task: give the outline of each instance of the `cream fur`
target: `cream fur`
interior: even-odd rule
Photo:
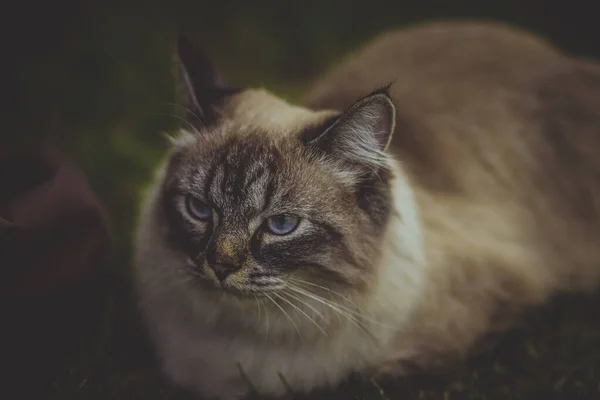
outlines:
[[[331,333],[323,334],[301,314],[290,314],[296,327],[278,310],[271,310],[267,320],[264,309],[253,308],[243,317],[248,324],[247,328],[261,333],[261,339],[248,342],[240,332],[226,332],[212,327],[212,321],[228,309],[218,307],[219,301],[185,287],[185,279],[177,273],[178,265],[187,262],[165,247],[160,237],[162,228],[154,223],[153,216],[157,190],[151,191],[143,208],[136,240],[136,283],[142,307],[166,374],[176,383],[199,391],[209,397],[228,399],[237,398],[247,393],[248,387],[241,379],[236,363],[240,363],[252,383],[261,394],[282,395],[285,389],[278,374],[282,374],[290,385],[297,391],[309,391],[317,387],[335,385],[350,373],[376,367],[390,359],[390,349],[422,296],[424,283],[423,266],[425,261],[417,213],[413,196],[397,165],[393,168],[398,176],[393,182],[396,214],[385,235],[386,245],[380,264],[377,282],[373,287],[373,291],[351,300],[362,309],[362,330],[351,320],[344,321]],[[333,319],[338,317],[317,301],[311,301],[311,306]],[[282,336],[298,338],[290,345],[276,344]],[[183,316],[192,311],[197,317],[190,322]],[[411,353],[410,346],[401,352]],[[159,182],[163,173],[162,169],[158,173]],[[184,311],[186,304],[192,307]]]

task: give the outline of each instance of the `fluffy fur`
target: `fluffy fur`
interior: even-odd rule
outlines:
[[[290,105],[261,90],[247,90],[220,97],[213,110],[216,117],[193,132],[181,132],[144,202],[136,238],[135,277],[141,306],[165,373],[177,384],[207,396],[229,399],[247,395],[249,388],[239,372],[240,366],[260,394],[281,395],[286,390],[280,375],[298,392],[338,383],[351,373],[381,368],[398,373],[409,363],[427,368],[466,353],[487,333],[507,328],[519,312],[563,291],[591,290],[598,284],[600,255],[598,222],[600,157],[600,67],[566,57],[546,43],[526,33],[496,25],[439,23],[385,34],[349,58],[320,81],[308,95],[303,107]],[[302,215],[302,221],[289,238],[265,234],[253,240],[273,207]],[[212,222],[191,221],[181,200],[182,193],[213,197],[221,212]],[[236,271],[220,283],[215,277],[208,254],[212,252],[236,265]],[[365,93],[395,80],[388,92]]]

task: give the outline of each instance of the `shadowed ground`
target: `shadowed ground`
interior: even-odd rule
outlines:
[[[537,312],[527,322],[526,326],[505,335],[494,350],[457,367],[443,376],[415,376],[400,380],[383,380],[347,383],[338,390],[306,396],[312,399],[532,399],[600,399],[600,321],[597,316],[600,310],[600,298],[591,298],[564,298]],[[107,278],[102,287],[95,290],[81,288],[77,295],[78,305],[72,305],[73,293],[64,297],[61,306],[68,315],[64,320],[48,319],[30,327],[31,331],[23,334],[33,337],[36,332],[44,331],[49,335],[40,343],[33,343],[33,348],[39,347],[22,371],[19,383],[22,394],[30,394],[24,398],[57,399],[194,399],[168,386],[158,373],[143,331],[138,324],[128,294],[128,288],[113,278]],[[71,319],[78,319],[77,329],[66,331],[56,324],[68,325]],[[79,317],[82,301],[91,315]],[[61,300],[55,298],[56,304],[44,304],[51,310]],[[43,348],[44,342],[53,346]]]

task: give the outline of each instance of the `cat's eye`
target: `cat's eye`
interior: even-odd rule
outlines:
[[[186,207],[189,214],[194,218],[203,221],[210,221],[212,217],[212,211],[211,207],[204,202],[192,196],[187,196],[186,201]]]
[[[296,216],[292,215],[283,214],[281,215],[277,215],[267,218],[266,223],[266,227],[270,233],[278,235],[286,235],[292,233],[298,226],[300,222],[300,218]]]

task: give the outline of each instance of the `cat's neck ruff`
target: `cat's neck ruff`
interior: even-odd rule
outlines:
[[[365,296],[365,306],[376,320],[373,324],[381,323],[391,329],[378,329],[373,325],[374,331],[389,332],[389,338],[380,338],[385,342],[393,339],[403,328],[413,311],[417,307],[425,285],[426,263],[422,231],[418,210],[413,191],[407,177],[398,163],[391,158],[387,163],[393,172],[394,178],[390,181],[392,192],[393,204],[392,213],[385,236],[381,245],[382,254],[376,269],[378,273],[377,280],[373,287],[372,292]]]

